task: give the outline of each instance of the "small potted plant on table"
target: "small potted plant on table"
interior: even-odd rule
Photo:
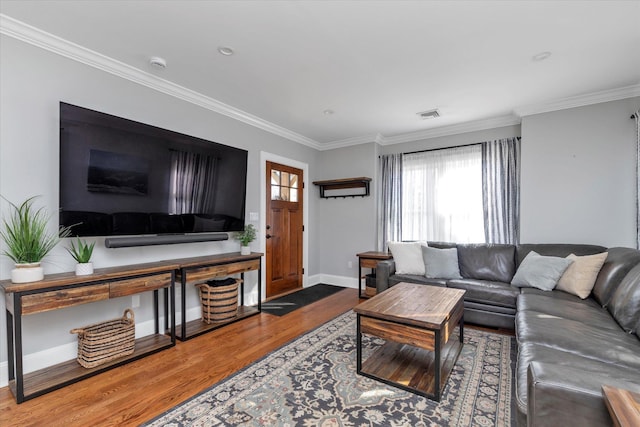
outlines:
[[[16,283],[23,283],[39,281],[45,277],[40,263],[46,255],[54,248],[61,239],[69,236],[71,232],[70,227],[60,227],[57,233],[47,232],[47,225],[50,217],[44,208],[35,209],[33,205],[35,197],[31,197],[18,206],[7,200],[10,205],[10,213],[7,218],[3,219],[3,226],[0,235],[6,243],[7,249],[2,253],[14,262],[16,268],[11,271],[11,282]]]
[[[72,240],[71,247],[66,249],[77,262],[75,270],[76,275],[89,275],[93,273],[93,263],[90,261],[95,244],[95,241],[89,244],[79,238],[77,238],[77,247]]]
[[[240,241],[241,245],[241,255],[249,255],[251,252],[249,245],[256,237],[256,233],[257,231],[253,225],[249,224],[250,225],[246,225],[243,231],[236,234],[236,239]]]

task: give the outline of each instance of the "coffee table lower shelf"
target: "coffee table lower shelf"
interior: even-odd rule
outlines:
[[[444,387],[462,348],[462,343],[457,339],[450,339],[443,347],[441,351],[440,376],[440,387],[436,390],[435,383],[435,352],[405,344],[389,341],[379,348],[363,362],[359,374],[431,399],[439,400],[440,392]]]

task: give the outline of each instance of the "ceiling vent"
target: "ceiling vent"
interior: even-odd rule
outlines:
[[[421,119],[431,119],[435,118],[440,117],[440,112],[436,109],[432,109],[434,110],[430,110],[422,112],[416,113]]]

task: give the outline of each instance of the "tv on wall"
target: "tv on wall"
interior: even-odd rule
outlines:
[[[72,233],[77,236],[136,236],[238,231],[243,229],[246,197],[247,151],[61,102],[60,107],[60,200],[59,226],[72,226]]]

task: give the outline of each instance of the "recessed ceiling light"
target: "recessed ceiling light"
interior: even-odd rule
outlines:
[[[532,56],[532,60],[535,62],[539,62],[545,60],[551,56],[551,52],[547,51],[545,51]]]
[[[323,112],[324,115],[330,115],[334,114],[334,111],[330,109],[325,109]]]
[[[150,66],[156,69],[161,70],[165,69],[167,65],[166,61],[164,58],[158,57],[150,57],[149,62]]]
[[[221,46],[217,49],[219,53],[226,56],[230,56],[234,54],[234,50],[230,47],[225,46]]]

